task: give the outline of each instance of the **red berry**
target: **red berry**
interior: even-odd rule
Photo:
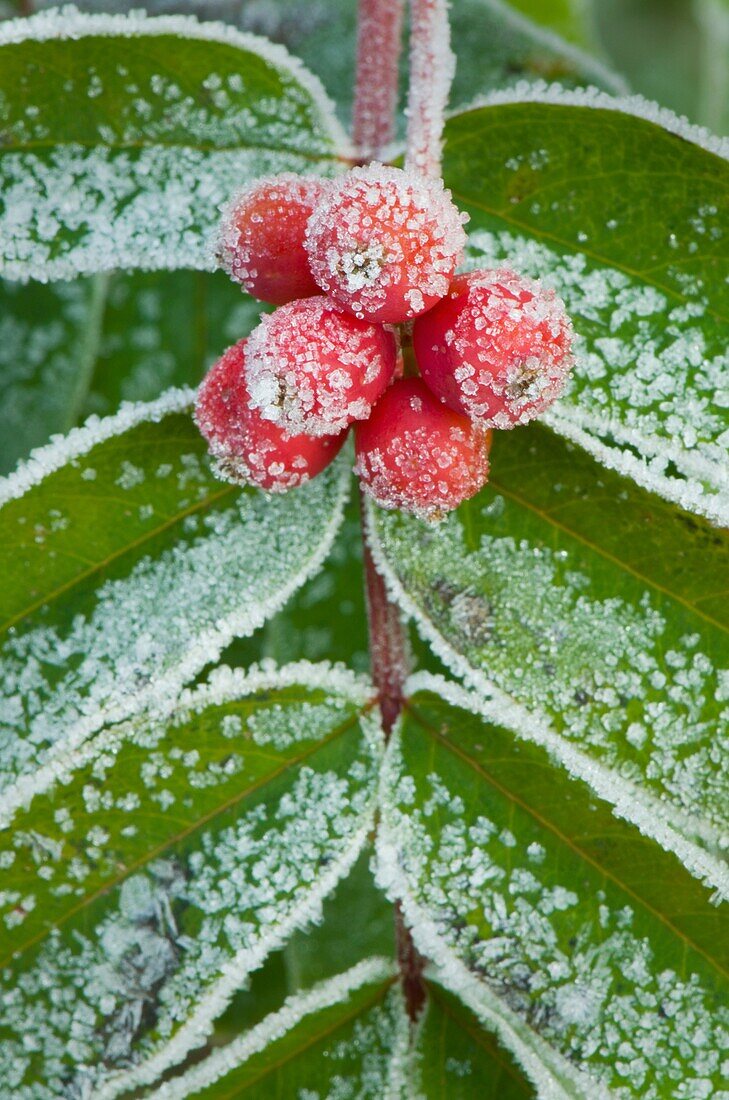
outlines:
[[[246,378],[252,406],[259,410],[261,416],[292,434],[306,433],[317,436],[339,433],[352,422],[369,416],[371,407],[390,383],[396,367],[396,341],[393,333],[378,325],[373,325],[355,318],[324,297],[315,297],[288,303],[264,318],[248,339],[246,358]]]
[[[304,243],[306,226],[314,205],[328,190],[330,182],[317,178],[286,173],[259,181],[236,197],[223,216],[218,251],[220,264],[233,280],[241,283],[250,294],[263,301],[280,304],[319,293],[319,288],[311,273]]]
[[[572,366],[571,345],[572,328],[563,304],[554,291],[506,269],[473,272],[455,278],[446,297],[413,325],[413,344],[420,371],[431,390],[453,409],[497,428],[509,428],[537,417],[559,396]]]
[[[356,471],[360,478],[364,491],[383,507],[404,509],[426,519],[437,519],[479,491],[488,479],[490,432],[449,409],[436,399],[420,378],[407,378],[396,381],[378,402],[368,420],[355,426]]]
[[[198,393],[195,416],[199,429],[208,442],[220,476],[235,483],[250,484],[271,492],[282,492],[302,484],[323,470],[341,449],[346,433],[317,439],[306,435],[288,436],[277,425],[262,419],[257,411],[251,408],[245,378],[246,341],[242,340],[228,349],[207,374]]]
[[[445,295],[465,242],[463,219],[440,181],[429,180],[396,168],[373,165],[352,170],[317,202],[307,228],[306,245],[313,275],[323,290],[358,317],[384,323],[401,323],[426,311]]]

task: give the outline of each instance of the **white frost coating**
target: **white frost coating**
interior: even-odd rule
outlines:
[[[396,969],[392,961],[383,957],[374,957],[362,961],[345,972],[318,983],[310,989],[288,997],[280,1009],[268,1015],[245,1034],[237,1038],[179,1077],[163,1084],[151,1094],[157,1100],[180,1100],[215,1083],[231,1071],[245,1064],[248,1059],[285,1035],[306,1018],[324,1009],[347,1001],[350,995],[365,985],[383,982],[396,976]]]
[[[93,415],[81,426],[73,429],[67,434],[53,436],[48,444],[34,450],[27,459],[20,462],[14,472],[0,479],[0,506],[20,497],[35,485],[54,472],[88,452],[96,446],[143,423],[157,423],[168,415],[191,409],[195,398],[195,391],[190,388],[172,388],[152,402],[124,402],[113,416],[103,418]]]
[[[624,818],[665,849],[674,853],[692,875],[717,891],[720,898],[729,899],[729,868],[723,859],[696,842],[697,835],[719,847],[722,838],[712,825],[684,815],[674,806],[666,806],[556,733],[544,716],[532,712],[512,699],[452,648],[433,622],[407,593],[391,567],[379,540],[372,505],[365,500],[365,524],[368,543],[378,571],[384,580],[391,598],[415,622],[419,632],[446,666],[465,681],[477,693],[471,696],[461,688],[438,680],[437,693],[448,692],[453,702],[461,691],[468,703],[456,703],[512,730],[520,736],[543,747],[576,778],[581,779],[602,799],[609,803],[617,816]],[[428,673],[416,673],[410,685],[424,686]]]
[[[133,642],[111,624],[119,624],[119,600],[133,617],[128,627],[137,639],[148,608],[151,581],[156,577],[160,596],[175,594],[174,580],[184,562],[175,557],[158,561],[154,577],[147,562],[140,562],[129,580],[108,582],[100,589],[95,618],[77,617],[69,634],[62,639],[40,628],[10,640],[6,647],[8,681],[22,672],[24,646],[41,653],[49,644],[58,652],[80,652],[86,656],[67,686],[62,680],[50,693],[46,684],[38,682],[37,691],[46,698],[33,720],[38,723],[33,753],[43,753],[32,768],[22,761],[16,777],[6,787],[0,799],[0,821],[7,822],[40,791],[45,790],[75,766],[77,748],[105,724],[115,723],[146,709],[163,707],[166,700],[175,700],[182,686],[217,656],[234,637],[247,636],[284,605],[288,598],[317,570],[326,557],[342,520],[350,482],[348,467],[340,463],[334,506],[317,534],[319,540],[312,555],[297,561],[297,569],[263,602],[259,591],[256,604],[243,599],[239,608],[228,606],[212,625],[199,625],[199,633],[190,636],[164,672],[156,642],[143,659],[159,661],[157,674],[130,690],[129,675],[134,675]],[[190,398],[188,391],[175,391],[148,406],[133,405],[106,421],[95,420],[71,433],[68,441],[58,440],[37,452],[5,484],[6,501],[19,496],[67,461],[85,454],[98,443],[141,422],[186,409]],[[211,532],[239,556],[240,527],[237,518],[232,527],[217,521]],[[209,556],[209,545],[205,540],[188,551],[191,584],[195,568]],[[166,636],[168,643],[180,642],[186,619],[177,615]],[[61,701],[65,707],[65,724],[59,721]],[[85,698],[87,691],[97,691],[98,699]]]
[[[374,700],[374,688],[367,676],[353,672],[342,664],[332,664],[327,661],[313,663],[305,660],[279,666],[271,659],[244,669],[219,666],[211,672],[208,682],[196,688],[185,690],[174,707],[181,712],[198,710],[205,706],[217,705],[264,690],[300,685],[313,689],[318,688],[343,697],[357,706],[365,706]]]
[[[611,1095],[593,1080],[578,1072],[563,1058],[555,1052],[492,992],[472,975],[439,933],[435,924],[416,900],[405,880],[399,859],[398,838],[391,834],[383,797],[381,809],[381,819],[376,838],[376,881],[391,900],[400,902],[405,920],[418,950],[437,968],[432,976],[457,996],[490,1029],[494,1031],[513,1055],[528,1078],[535,1085],[540,1100],[572,1100],[576,1097],[583,1097],[587,1100],[604,1100]],[[384,790],[389,777],[386,764],[382,772],[382,786]]]
[[[344,158],[353,155],[351,143],[319,78],[283,46],[261,36],[241,31],[223,22],[209,21],[201,22],[193,16],[183,15],[148,16],[142,9],[122,14],[94,14],[82,12],[71,4],[27,17],[0,22],[0,46],[17,44],[26,41],[75,40],[88,36],[115,36],[132,37],[174,35],[189,39],[214,42],[255,53],[278,70],[290,73],[308,92],[315,104],[323,127],[328,133],[338,154]]]
[[[610,69],[588,53],[557,35],[546,27],[532,21],[528,17],[501,0],[480,0],[483,6],[494,12],[505,23],[523,32],[536,41],[569,60],[586,73],[591,74],[597,79],[613,87],[616,95],[626,95],[630,88],[621,75]]]
[[[585,426],[581,426],[556,406],[543,414],[542,420],[560,435],[581,447],[603,465],[619,474],[630,478],[647,491],[653,492],[681,508],[704,517],[714,524],[724,526],[729,522],[729,492],[716,493],[708,492],[698,480],[681,480],[666,476],[646,458],[640,458],[629,451],[603,443],[597,435],[599,424],[590,424],[589,416],[585,416]],[[635,432],[635,445],[640,446],[645,443],[645,437]],[[713,466],[708,473],[708,477],[714,480],[718,471]]]
[[[666,130],[725,159],[729,159],[729,138],[716,136],[705,128],[692,123],[668,109],[638,95],[624,96],[615,96],[593,87],[574,89],[567,89],[556,83],[522,81],[511,88],[492,92],[450,113],[457,116],[481,108],[506,104],[531,102],[609,110],[643,119],[661,127]]]
[[[199,999],[195,1010],[170,1041],[156,1053],[130,1070],[113,1075],[95,1089],[95,1100],[111,1100],[130,1089],[153,1083],[167,1068],[180,1062],[189,1051],[201,1045],[209,1034],[214,1020],[224,1011],[235,992],[243,986],[248,975],[261,966],[270,953],[284,946],[293,933],[321,920],[324,901],[351,869],[366,844],[374,822],[374,805],[371,805],[360,826],[339,858],[328,865],[326,871],[285,920],[277,924],[275,929],[253,947],[242,950],[225,965],[217,982]]]
[[[44,116],[18,106],[8,121],[8,139],[2,160],[3,200],[0,215],[4,275],[13,279],[55,280],[122,267],[146,269],[211,268],[211,241],[217,230],[217,209],[247,180],[284,171],[330,175],[349,146],[318,81],[281,48],[217,23],[198,24],[193,18],[178,16],[151,18],[139,12],[123,15],[88,15],[66,8],[1,25],[0,42],[12,50],[19,42],[115,35],[142,42],[163,34],[205,40],[228,48],[219,66],[201,81],[208,98],[192,93],[181,76],[164,64],[132,83],[123,64],[89,67],[65,80],[53,72],[53,95],[60,100],[94,98],[112,90],[119,105],[112,116],[104,109],[54,143]],[[229,48],[252,50],[269,67],[270,80],[256,86],[254,95],[245,95],[245,66],[237,72]]]

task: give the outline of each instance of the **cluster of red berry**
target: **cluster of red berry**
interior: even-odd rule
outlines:
[[[255,297],[280,306],[213,366],[200,388],[195,416],[223,477],[270,491],[285,491],[315,476],[336,456],[351,425],[355,424],[356,469],[365,492],[385,507],[403,509],[435,519],[476,493],[487,481],[491,428],[509,428],[533,418],[558,396],[570,368],[570,323],[555,293],[504,268],[454,276],[465,243],[464,220],[441,183],[382,165],[354,169],[336,182],[284,174],[259,182],[236,199],[224,216],[218,255],[222,266]]]

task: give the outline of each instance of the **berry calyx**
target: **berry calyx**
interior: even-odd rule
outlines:
[[[263,419],[251,405],[245,379],[246,339],[228,349],[209,371],[198,392],[195,414],[196,422],[216,461],[216,471],[222,479],[238,484],[249,484],[270,492],[283,492],[300,485],[320,473],[334,458],[343,444],[347,432],[316,439],[306,435],[289,436],[273,423]]]
[[[369,416],[372,406],[392,380],[396,366],[397,347],[393,333],[381,326],[367,323],[344,311],[323,296],[288,303],[264,318],[248,339],[246,354],[246,378],[251,404],[264,419],[272,422],[291,434],[305,433],[316,436],[339,433],[351,423]]]
[[[285,173],[258,181],[235,198],[223,215],[217,254],[220,264],[233,280],[242,284],[249,293],[260,300],[279,305],[300,298],[321,293],[311,273],[304,243],[306,226],[314,206],[328,190],[330,182],[322,179]]]
[[[404,378],[393,383],[377,404],[368,420],[355,427],[356,469],[365,492],[384,508],[403,509],[429,520],[438,519],[480,490],[487,481],[489,467],[488,454],[491,433],[448,408],[435,397],[420,378]]]
[[[317,202],[307,227],[306,244],[311,270],[319,286],[333,299],[360,318],[381,323],[401,323],[424,313],[446,294],[465,242],[463,219],[440,180],[429,180],[410,172],[375,164],[351,171]]]
[[[446,296],[430,312],[417,319],[413,327],[413,344],[420,371],[429,388],[452,409],[496,428],[508,428],[525,423],[542,413],[561,393],[572,365],[571,345],[572,327],[560,298],[538,282],[504,269],[475,271],[455,278]]]

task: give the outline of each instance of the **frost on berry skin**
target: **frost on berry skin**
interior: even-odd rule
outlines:
[[[396,381],[376,405],[369,419],[355,428],[356,460],[355,468],[365,492],[384,508],[406,510],[426,520],[437,520],[479,491],[487,481],[489,467],[488,456],[491,432],[448,408],[436,399],[421,379],[407,378]]]
[[[374,404],[392,380],[396,366],[397,346],[393,332],[354,317],[322,296],[290,302],[264,318],[247,340],[245,370],[251,405],[263,419],[294,435],[304,433],[314,436],[337,434],[355,421],[367,418]]]
[[[303,435],[287,435],[279,426],[264,419],[251,405],[245,377],[245,365],[247,357],[246,341],[242,340],[228,349],[208,373],[199,390],[196,404],[195,419],[216,461],[216,471],[222,479],[239,484],[249,484],[270,492],[284,492],[302,484],[322,471],[335,457],[343,444],[346,433],[319,438]]]
[[[259,180],[235,196],[223,213],[217,251],[217,257],[222,268],[249,293],[260,300],[279,305],[296,299],[318,294],[320,290],[311,273],[304,245],[306,226],[314,206],[330,187],[329,181],[314,177],[303,177],[290,172]]]
[[[445,295],[465,244],[464,217],[456,208],[440,180],[428,180],[415,173],[376,164],[352,170],[317,203],[307,226],[306,243],[312,272],[321,289],[358,317],[384,323],[400,323],[424,313]]]
[[[560,395],[572,366],[571,343],[572,327],[560,298],[537,282],[506,269],[477,271],[455,278],[447,295],[435,308],[415,322],[412,341],[420,371],[430,389],[452,409],[503,430],[527,422],[543,412]]]

